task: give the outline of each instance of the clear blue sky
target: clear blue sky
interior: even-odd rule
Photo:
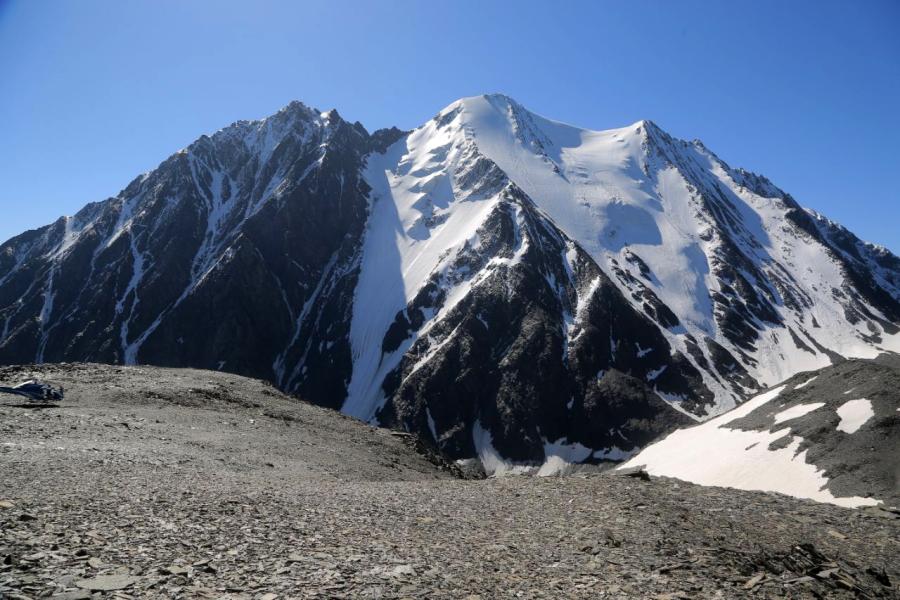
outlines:
[[[595,129],[617,127],[648,117],[678,138],[699,138],[729,163],[763,173],[801,202],[846,225],[863,238],[900,251],[900,3],[896,0],[705,2],[545,1],[337,1],[297,2],[198,0],[180,1],[0,0],[0,240],[75,212],[82,204],[114,195],[127,183],[197,137],[239,119],[264,117],[296,98],[321,109],[336,107],[348,119],[361,121],[371,130],[385,126],[414,127],[460,96],[502,91],[544,116]]]

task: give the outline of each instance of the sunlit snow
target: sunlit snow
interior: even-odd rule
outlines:
[[[864,399],[857,399],[848,401],[839,407],[836,412],[841,419],[836,430],[851,434],[857,432],[866,422],[874,416],[874,412],[871,401]]]
[[[796,385],[794,388],[795,390],[804,388],[806,386],[813,382],[817,377],[818,376],[814,376],[809,379],[801,383]]]
[[[869,334],[846,322],[843,305],[828,291],[843,286],[844,271],[815,240],[782,227],[786,208],[780,198],[762,197],[738,182],[742,178],[701,144],[671,140],[649,120],[607,131],[590,131],[542,118],[501,94],[460,99],[383,154],[370,157],[365,179],[372,188],[371,206],[352,330],[354,372],[344,411],[369,419],[383,401],[380,389],[385,375],[394,369],[419,332],[389,356],[381,356],[381,340],[394,318],[441,265],[479,228],[497,198],[461,198],[452,182],[463,151],[475,149],[498,166],[544,213],[609,273],[611,261],[627,265],[627,257],[639,256],[650,269],[646,284],[679,317],[680,327],[660,330],[670,343],[694,362],[685,345],[688,333],[696,339],[708,337],[741,355],[719,328],[710,294],[723,286],[710,267],[723,242],[711,232],[702,198],[681,172],[656,150],[658,145],[673,153],[705,184],[726,194],[740,220],[730,240],[763,271],[786,280],[816,301],[799,313],[776,301],[785,326],[760,323],[753,359],[744,363],[751,375],[764,384],[773,384],[801,371],[818,369],[832,363],[827,353],[801,349],[784,329],[788,325],[801,341],[806,331],[815,329],[816,346],[833,349],[846,357],[872,357],[879,352],[860,336]],[[713,414],[732,408],[739,399],[736,391],[700,368],[704,383],[717,395]],[[563,315],[567,344],[577,332],[578,308]],[[900,350],[900,336],[884,332],[883,347]],[[468,283],[450,293],[457,300],[471,287]],[[441,224],[433,228],[423,225],[429,217],[438,217]],[[639,310],[641,300],[622,289]]]
[[[776,424],[803,416],[825,405],[825,403],[820,402],[818,403],[802,404],[796,405],[778,413],[775,416],[775,422]]]
[[[673,477],[703,485],[727,487],[748,490],[770,491],[850,507],[874,505],[879,501],[870,498],[854,497],[836,497],[825,487],[829,481],[820,470],[806,461],[806,450],[798,451],[804,439],[792,434],[789,426],[777,430],[749,431],[728,428],[727,425],[745,416],[778,397],[785,385],[762,393],[734,410],[697,426],[677,430],[662,440],[646,448],[619,468],[642,466],[652,475]],[[821,406],[810,404],[780,412],[781,421],[798,416],[801,410],[808,412]],[[786,436],[791,436],[787,446],[772,450],[768,446]]]

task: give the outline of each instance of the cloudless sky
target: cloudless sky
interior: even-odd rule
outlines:
[[[129,182],[199,136],[238,120],[265,117],[295,98],[323,110],[336,107],[347,120],[359,120],[370,130],[392,125],[412,129],[461,96],[503,91],[540,115],[592,129],[619,127],[647,117],[678,138],[698,138],[727,162],[764,174],[802,203],[842,223],[862,237],[900,253],[900,4],[897,0],[839,1],[627,1],[427,0],[280,2],[269,1],[181,0],[0,0],[0,240],[75,212],[86,203],[114,195]]]

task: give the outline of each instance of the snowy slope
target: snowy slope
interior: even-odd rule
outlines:
[[[619,468],[643,467],[652,475],[674,477],[699,484],[776,492],[850,507],[869,506],[882,502],[895,503],[899,497],[896,467],[900,452],[900,398],[896,386],[900,379],[900,361],[886,356],[879,361],[855,360],[824,369],[814,376],[802,375],[754,397],[735,409],[699,425],[675,431],[662,440],[647,447]],[[872,393],[874,399],[858,397]]]
[[[480,137],[461,119],[462,112],[452,107],[386,150],[369,157],[364,177],[369,187],[369,218],[364,235],[350,333],[353,368],[342,411],[362,419],[424,432],[453,457],[495,456],[527,463],[555,456],[559,462],[612,459],[632,450],[684,417],[655,396],[648,382],[664,397],[683,400],[703,412],[715,399],[684,355],[672,349],[651,319],[630,303],[588,254],[546,217],[516,183],[483,150]],[[634,406],[608,407],[608,397],[633,400]],[[639,414],[653,423],[628,421]]]
[[[680,325],[663,329],[674,346],[688,352],[686,341],[712,339],[730,352],[760,385],[770,385],[794,373],[831,364],[830,352],[847,357],[873,357],[883,350],[900,350],[895,314],[886,313],[857,294],[844,292],[851,283],[837,250],[791,224],[786,214],[796,209],[792,200],[764,179],[727,166],[698,142],[686,143],[671,138],[646,120],[624,128],[597,132],[575,128],[536,116],[505,96],[491,95],[463,99],[443,110],[439,119],[453,118],[459,136],[470,138],[561,230],[587,251],[608,274],[622,267],[654,293],[678,318]],[[750,389],[709,380],[720,396],[720,409],[726,409]],[[895,270],[879,282],[893,299],[894,311],[900,294]],[[731,316],[740,311],[740,329],[732,333]],[[700,346],[705,359],[715,365],[714,352]],[[628,294],[632,287],[620,278],[620,287]],[[850,311],[869,316],[857,319],[849,318]]]
[[[465,145],[455,144],[449,132],[440,130],[432,122],[395,144],[384,154],[370,156],[364,176],[370,187],[370,214],[364,240],[360,277],[356,290],[350,340],[354,354],[354,369],[343,411],[365,420],[372,419],[385,400],[381,387],[388,373],[397,367],[402,357],[418,336],[427,335],[427,326],[387,355],[382,355],[382,342],[397,314],[406,309],[434,273],[447,268],[466,242],[476,242],[477,231],[499,202],[499,188],[490,194],[458,197],[454,193],[454,175],[457,169],[466,167]],[[471,283],[467,282],[454,287],[450,300],[426,320],[430,324],[436,322],[465,295]]]

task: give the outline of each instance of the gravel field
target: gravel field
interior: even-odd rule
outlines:
[[[447,465],[414,452],[412,441],[286,397],[264,383],[225,374],[200,371],[90,365],[0,368],[0,383],[16,383],[32,375],[66,387],[66,399],[57,406],[28,409],[11,396],[0,396],[0,598],[470,598],[900,598],[900,513],[887,509],[850,510],[776,495],[695,486],[667,479],[646,480],[607,473],[555,478],[456,479]]]

